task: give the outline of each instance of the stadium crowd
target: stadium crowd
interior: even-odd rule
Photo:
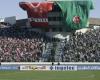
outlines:
[[[20,32],[18,29],[18,31],[14,29],[7,29],[5,30],[0,30],[0,62],[30,62],[39,61],[40,57],[41,57],[42,51],[43,38],[37,33],[25,30],[25,29],[20,30]]]
[[[78,33],[70,35],[70,38],[68,42],[66,40],[65,42],[64,53],[65,61],[70,62],[100,62],[100,29],[96,30],[87,31],[86,33],[84,33],[78,32]]]
[[[13,29],[0,29],[0,62],[35,62],[42,61],[42,60],[43,56],[42,54],[48,54],[43,50],[46,50],[46,48],[44,48],[44,44],[53,43],[52,39],[51,39],[43,34],[41,34],[37,32],[31,31],[27,31],[29,30],[23,29],[18,30],[11,28]],[[64,45],[64,46],[59,48],[61,48],[61,55],[58,57],[62,59],[59,61],[68,62],[100,62],[100,29],[96,30],[87,31],[85,34],[84,32],[84,34],[80,32],[76,33],[76,34],[74,33],[70,35],[69,40],[67,40],[65,39],[63,43]],[[43,61],[58,61],[56,60],[55,60],[56,54],[57,54],[56,49],[58,43],[62,43],[60,42],[54,42],[57,43],[53,45],[52,49],[48,49],[51,50],[49,53],[48,59],[44,60]],[[52,59],[54,60],[49,60]]]

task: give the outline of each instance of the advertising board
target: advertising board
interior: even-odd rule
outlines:
[[[50,66],[50,70],[63,71],[77,71],[77,66],[73,65],[58,65],[56,66]]]
[[[1,65],[0,68],[0,70],[19,70],[19,66],[6,65]]]
[[[100,63],[89,63],[91,62],[87,63],[64,63],[60,62],[60,65],[56,65],[59,63],[55,62],[54,65],[50,65],[53,63],[45,62],[47,63],[43,62],[39,62],[41,63],[37,62],[36,63],[34,62],[35,63],[31,62],[19,62],[21,63],[17,62],[1,62],[0,69],[1,70],[39,70],[46,71],[44,70],[55,71],[71,71],[86,70],[100,70]]]
[[[77,70],[100,70],[100,65],[78,65],[77,68]]]
[[[39,66],[35,65],[21,65],[20,68],[20,70],[49,70],[49,68],[45,65],[39,65],[41,66],[37,65]]]

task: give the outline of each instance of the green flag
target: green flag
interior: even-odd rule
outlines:
[[[64,1],[56,1],[56,2],[61,9],[63,17],[63,20],[67,28],[71,28],[69,29],[74,30],[80,29],[88,26],[87,25],[87,24],[89,16],[90,9],[93,9],[93,4],[91,0],[81,0],[83,1],[72,0],[68,1],[70,0],[66,1],[68,0]]]

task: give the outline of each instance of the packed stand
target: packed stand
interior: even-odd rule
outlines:
[[[100,29],[96,30],[87,31],[86,33],[82,33],[80,32],[76,33],[72,33],[69,35],[69,39],[65,39],[62,43],[62,41],[57,42],[55,39],[52,39],[48,37],[44,34],[38,32],[30,31],[26,29],[17,29],[10,28],[6,29],[0,29],[0,62],[40,62],[38,61],[43,62],[62,62],[100,62]]]
[[[63,55],[64,55],[62,59],[62,61],[69,62],[100,62],[100,29],[96,30],[87,31],[86,33],[81,33],[81,32],[74,34],[70,35],[69,41],[67,41],[65,40],[64,52]]]
[[[32,62],[41,61],[42,51],[43,44],[42,46],[42,44],[49,41],[51,39],[49,39],[44,35],[37,32],[26,30],[28,29],[21,29],[19,30],[11,28],[7,28],[9,29],[0,29],[0,62]],[[45,41],[44,39],[45,37]]]

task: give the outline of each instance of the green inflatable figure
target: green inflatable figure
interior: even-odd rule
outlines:
[[[56,1],[57,5],[61,8],[63,19],[64,22],[66,26],[66,29],[75,30],[87,27],[88,22],[89,18],[89,15],[90,9],[93,9],[93,5],[92,0],[79,0],[81,1],[77,0],[68,0],[64,1]]]

